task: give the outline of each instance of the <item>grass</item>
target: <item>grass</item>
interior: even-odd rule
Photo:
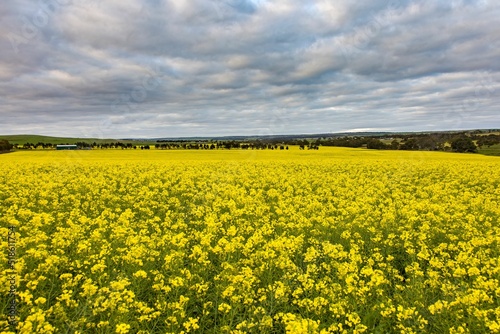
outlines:
[[[493,145],[490,147],[484,147],[478,150],[479,153],[484,155],[493,156],[500,156],[500,144],[496,144],[498,145]]]

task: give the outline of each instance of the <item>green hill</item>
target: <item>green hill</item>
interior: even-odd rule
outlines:
[[[126,143],[133,143],[137,145],[145,144],[155,142],[152,140],[137,141],[133,140],[114,139],[84,138],[60,137],[45,136],[39,135],[32,135],[23,134],[19,135],[0,135],[0,139],[8,140],[11,144],[15,144],[22,145],[26,143],[31,143],[35,144],[39,143],[64,144],[73,144],[79,142],[91,143],[95,142],[99,144],[119,142]]]

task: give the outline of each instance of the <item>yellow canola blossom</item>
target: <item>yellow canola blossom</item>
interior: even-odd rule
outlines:
[[[17,152],[0,156],[0,226],[2,241],[0,286],[2,310],[13,310],[15,317],[0,313],[0,332],[41,333],[365,333],[500,333],[500,159],[478,155],[429,152],[377,151],[325,147],[317,151],[304,151],[292,146],[289,151],[170,151],[166,150],[132,151],[110,150]]]

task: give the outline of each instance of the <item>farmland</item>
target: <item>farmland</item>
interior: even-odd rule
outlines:
[[[0,331],[27,333],[340,333],[500,333],[500,160],[495,157],[437,152],[385,151],[324,147],[316,152],[291,147],[289,151],[230,150],[210,151],[159,150],[143,151],[102,150],[16,152],[0,156],[0,224],[2,235],[0,322]],[[9,308],[14,305],[16,325],[9,324]],[[14,276],[15,287],[8,281]]]

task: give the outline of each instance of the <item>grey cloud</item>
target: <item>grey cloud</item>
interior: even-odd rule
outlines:
[[[442,128],[485,128],[499,122],[498,110],[500,89],[499,58],[500,31],[496,27],[500,6],[492,1],[373,1],[367,4],[356,1],[333,2],[324,0],[306,2],[295,0],[272,1],[228,0],[197,1],[149,0],[108,1],[88,0],[60,1],[61,5],[45,8],[38,3],[22,0],[8,2],[0,8],[0,100],[2,104],[0,134],[28,132],[56,135],[92,134],[107,137],[304,133],[367,129],[420,130]]]

